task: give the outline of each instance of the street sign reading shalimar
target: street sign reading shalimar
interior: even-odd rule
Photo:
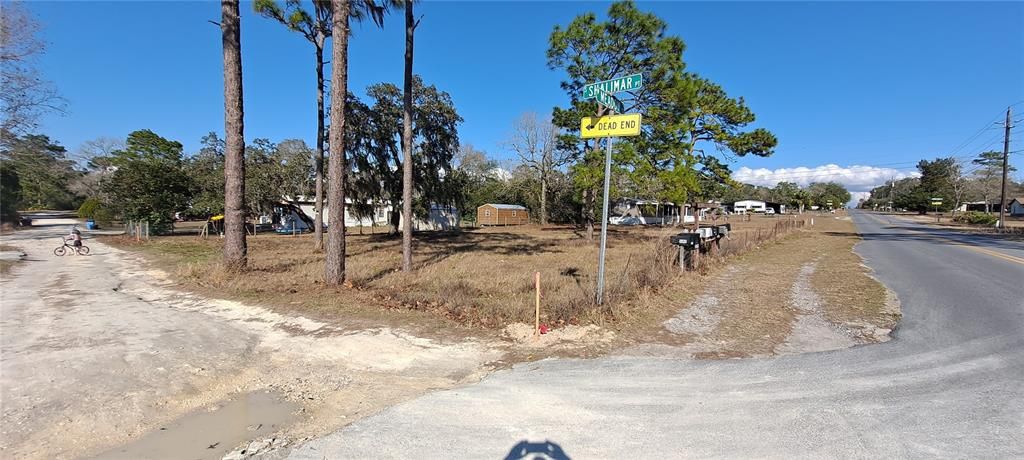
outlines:
[[[584,117],[581,121],[581,137],[586,139],[606,137],[606,145],[602,215],[607,217],[602,219],[596,292],[596,304],[603,305],[605,273],[605,262],[609,205],[612,147],[613,138],[617,136],[636,136],[640,134],[641,122],[641,113],[621,114],[624,110],[621,102],[615,97],[615,93],[635,90],[642,87],[643,79],[641,73],[584,85],[582,97],[584,100],[597,99],[599,104],[608,108],[618,115],[608,115],[598,118]]]
[[[583,87],[583,92],[582,99],[587,100],[597,98],[601,90],[602,91],[613,94],[622,91],[630,91],[638,89],[643,86],[643,79],[642,74],[633,74],[626,76],[616,78],[609,80],[588,84]]]

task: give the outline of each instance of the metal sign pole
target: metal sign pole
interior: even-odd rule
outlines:
[[[605,277],[605,260],[607,237],[607,232],[609,205],[609,196],[611,165],[612,151],[612,138],[610,135],[607,139],[607,145],[605,166],[602,221],[601,226],[599,261],[596,300],[597,305],[603,305]]]

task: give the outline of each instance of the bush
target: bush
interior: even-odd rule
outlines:
[[[987,213],[975,211],[969,211],[956,216],[953,220],[957,222],[978,225],[993,225],[997,222],[998,218],[995,216]]]
[[[87,198],[78,209],[77,213],[80,218],[90,219],[94,219],[97,211],[103,206],[99,199],[95,198]]]
[[[116,219],[116,215],[105,206],[98,209],[95,213],[93,218],[97,223],[101,225],[108,226]]]
[[[0,222],[17,222],[19,217],[17,210],[22,198],[21,187],[19,177],[17,173],[11,165],[6,161],[0,161]]]
[[[78,209],[77,213],[80,218],[91,219],[102,225],[108,225],[113,221],[115,216],[113,212],[107,207],[97,198],[89,198],[84,201]]]

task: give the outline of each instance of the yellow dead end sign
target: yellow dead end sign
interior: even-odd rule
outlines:
[[[592,117],[585,117],[581,119],[581,137],[585,139],[593,138],[639,136],[641,129],[641,114],[637,113],[632,114],[610,115],[598,118]]]

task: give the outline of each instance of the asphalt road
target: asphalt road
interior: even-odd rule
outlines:
[[[475,385],[434,393],[389,409],[294,450],[291,458],[506,458],[517,458],[525,450],[544,451],[551,457],[587,458],[768,457],[1024,458],[1024,244],[953,233],[884,216],[854,213],[853,218],[865,240],[856,249],[901,301],[904,319],[891,342],[843,350],[759,360],[698,361],[663,358],[616,357],[593,360],[556,359],[522,365],[494,374]]]

